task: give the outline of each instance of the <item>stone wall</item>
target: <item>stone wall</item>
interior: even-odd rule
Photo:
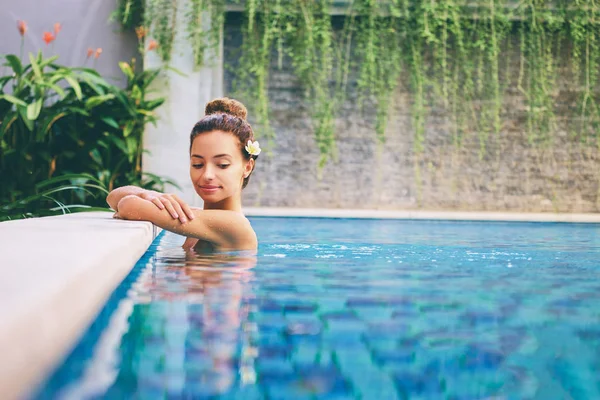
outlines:
[[[570,126],[576,123],[576,89],[567,76],[561,80],[557,117],[558,129],[549,145],[531,145],[526,137],[526,106],[513,81],[507,88],[502,111],[502,131],[488,139],[485,155],[481,157],[479,138],[476,131],[466,134],[460,148],[453,144],[450,124],[444,110],[433,106],[428,107],[425,136],[425,151],[415,154],[411,107],[412,97],[407,87],[409,79],[402,78],[394,96],[384,146],[377,143],[372,112],[360,113],[351,95],[336,121],[338,160],[329,162],[320,172],[317,166],[319,157],[308,112],[308,105],[302,98],[303,90],[287,64],[282,69],[272,68],[269,85],[272,125],[277,135],[275,145],[270,154],[261,154],[254,174],[244,194],[244,203],[248,206],[399,209],[514,211],[595,212],[600,209],[600,154],[596,144],[585,144],[569,139]],[[230,14],[225,25],[225,65],[233,65],[238,57],[241,38],[239,17]],[[225,70],[225,93],[231,93],[234,76],[231,71]],[[519,59],[517,54],[507,55],[517,72]]]

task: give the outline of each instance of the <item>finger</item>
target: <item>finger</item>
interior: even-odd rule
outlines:
[[[185,223],[187,222],[187,218],[179,202],[180,201],[177,197],[173,195],[174,196],[170,196],[172,206],[173,206],[178,215],[181,222],[181,223]]]
[[[189,220],[193,220],[195,217],[195,215],[191,208],[189,207],[187,203],[183,203],[183,204],[180,203],[185,214],[188,216]]]
[[[180,206],[182,211],[189,219],[189,220],[193,220],[195,216],[192,210],[187,203],[180,198],[176,195],[173,195],[173,198],[177,201]]]
[[[151,202],[156,205],[159,209],[164,210],[165,208],[164,204],[163,204],[159,198],[153,198]]]
[[[162,202],[166,209],[172,217],[172,218],[176,219],[179,217],[171,202],[168,199],[164,198],[163,197]]]

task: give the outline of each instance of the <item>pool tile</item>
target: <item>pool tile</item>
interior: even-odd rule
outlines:
[[[505,359],[505,355],[498,351],[484,348],[484,347],[476,345],[470,345],[460,359],[460,364],[461,368],[465,368],[468,370],[475,371],[481,369],[496,369],[500,367]]]
[[[386,350],[388,351],[377,350],[373,351],[373,359],[378,365],[383,366],[408,365],[414,364],[415,360],[415,351],[407,349],[395,349],[393,350]]]
[[[426,397],[429,398],[443,398],[445,390],[446,384],[445,380],[437,377],[423,375],[415,373],[399,373],[394,375],[394,381],[401,398],[405,399]]]

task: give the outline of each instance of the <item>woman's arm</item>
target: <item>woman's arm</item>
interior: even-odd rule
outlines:
[[[139,196],[143,194],[149,190],[134,186],[124,186],[115,189],[110,192],[107,197],[106,200],[109,205],[113,210],[118,211],[118,204],[121,199],[126,196],[131,195]]]
[[[173,219],[179,219],[182,223],[186,223],[188,218],[193,221],[194,217],[194,214],[189,206],[175,194],[166,194],[133,186],[125,186],[112,190],[108,195],[106,200],[110,207],[119,213],[119,203],[124,197],[131,196],[136,196],[142,199],[147,200],[154,204],[158,209],[162,210],[166,209]]]
[[[242,249],[255,249],[257,245],[256,238],[248,220],[240,213],[223,210],[191,210],[195,215],[194,219],[182,224],[179,220],[171,218],[167,210],[160,210],[151,202],[134,195],[122,197],[118,205],[118,216],[123,219],[149,221],[162,228],[178,234],[203,240],[212,243],[221,248]]]

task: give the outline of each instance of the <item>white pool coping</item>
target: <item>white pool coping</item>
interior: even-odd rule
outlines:
[[[95,317],[110,295],[148,248],[160,230],[149,223],[115,220],[111,213],[95,212],[6,222],[0,223],[0,355],[0,392],[2,399],[20,398],[30,393],[68,353]],[[499,212],[457,212],[408,210],[404,211],[294,208],[249,208],[243,209],[246,215],[252,217],[282,217],[367,218],[420,220],[549,222],[600,223],[600,214],[507,213]]]
[[[0,223],[0,390],[2,399],[15,399],[31,394],[39,384],[68,353],[100,310],[112,292],[131,270],[160,231],[148,222],[121,221],[112,218],[112,212],[95,212],[4,222]]]
[[[588,213],[526,213],[504,212],[481,212],[459,211],[432,211],[410,210],[378,210],[356,209],[326,209],[304,208],[278,208],[256,207],[247,207],[243,209],[246,216],[255,217],[304,217],[366,219],[390,219],[468,221],[546,222],[591,223],[600,223],[600,214]]]

